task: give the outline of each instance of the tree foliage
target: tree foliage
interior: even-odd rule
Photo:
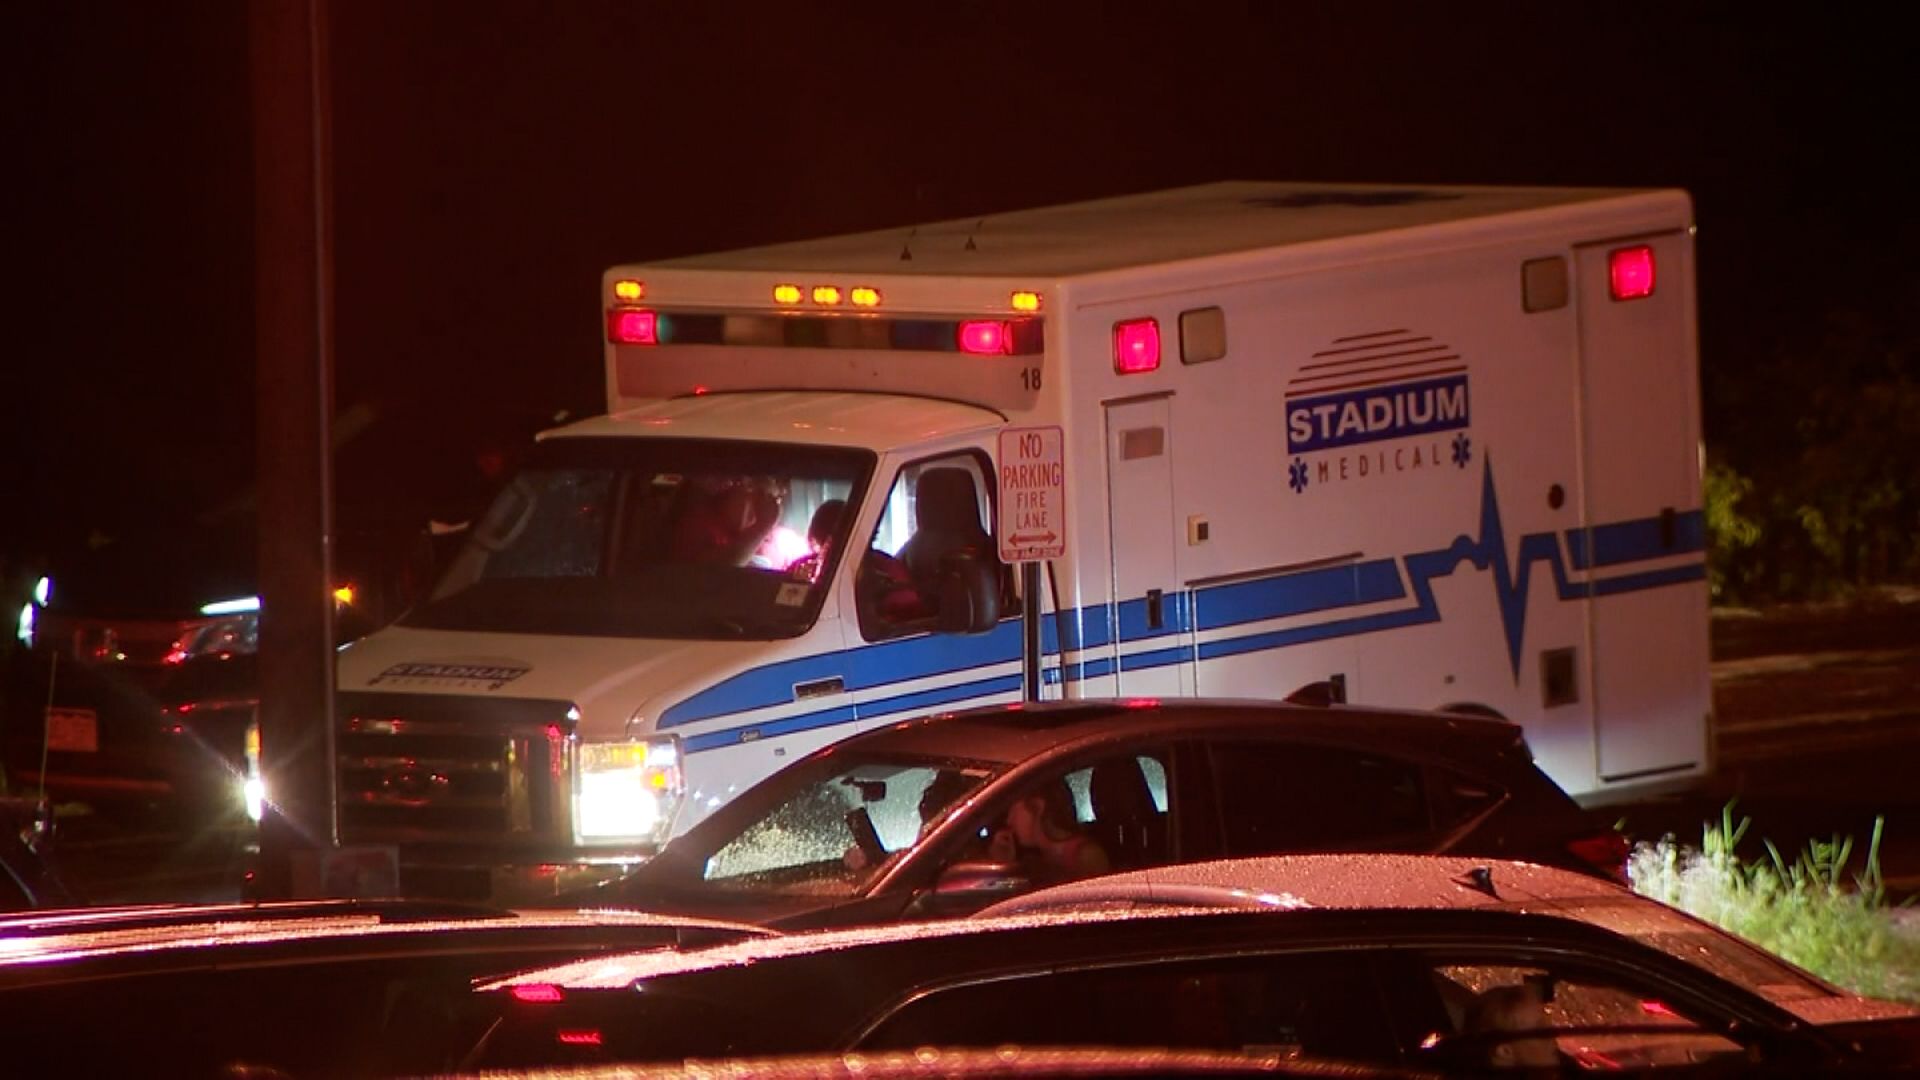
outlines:
[[[1824,598],[1874,584],[1920,581],[1920,367],[1912,325],[1840,310],[1829,315],[1816,335],[1780,342],[1768,361],[1734,372],[1722,367],[1709,382],[1710,457],[1705,489],[1711,578],[1717,599],[1728,601]],[[1904,283],[1906,304],[1885,305],[1878,310],[1913,311],[1920,302],[1920,277]]]

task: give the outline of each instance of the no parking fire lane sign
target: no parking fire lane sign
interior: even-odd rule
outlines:
[[[998,437],[998,486],[1000,511],[997,535],[1000,559],[1007,563],[1042,561],[1062,557],[1066,546],[1064,505],[1065,501],[1063,430],[1057,425],[1002,430]]]

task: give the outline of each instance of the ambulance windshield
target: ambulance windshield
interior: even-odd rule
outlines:
[[[556,439],[543,443],[480,517],[426,602],[401,619],[402,625],[455,630],[723,640],[788,638],[804,631],[816,617],[858,500],[874,465],[871,453],[843,448],[684,439]]]

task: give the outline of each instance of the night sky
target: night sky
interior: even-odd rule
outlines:
[[[372,420],[340,450],[336,480],[343,519],[449,513],[471,496],[476,452],[523,439],[559,410],[588,414],[602,407],[596,282],[605,265],[1226,179],[1682,186],[1695,196],[1710,439],[1731,423],[1728,389],[1757,358],[1816,340],[1836,317],[1901,322],[1914,241],[1910,45],[1884,25],[1780,20],[1746,7],[1491,5],[1265,3],[925,5],[408,2],[334,0],[332,14],[338,410]],[[246,9],[240,2],[11,4],[0,18],[0,78],[5,80],[7,291],[0,555],[63,551],[95,531],[125,539],[156,525],[199,521],[245,536],[254,451],[252,173]]]

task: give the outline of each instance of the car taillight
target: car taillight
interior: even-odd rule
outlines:
[[[1632,845],[1628,837],[1618,831],[1610,830],[1605,832],[1573,840],[1567,844],[1568,851],[1583,862],[1603,872],[1609,877],[1623,884],[1628,883],[1626,864]]]
[[[510,989],[511,996],[517,1001],[526,1003],[549,1004],[562,1002],[565,996],[562,988],[554,984],[538,983],[513,985]]]

